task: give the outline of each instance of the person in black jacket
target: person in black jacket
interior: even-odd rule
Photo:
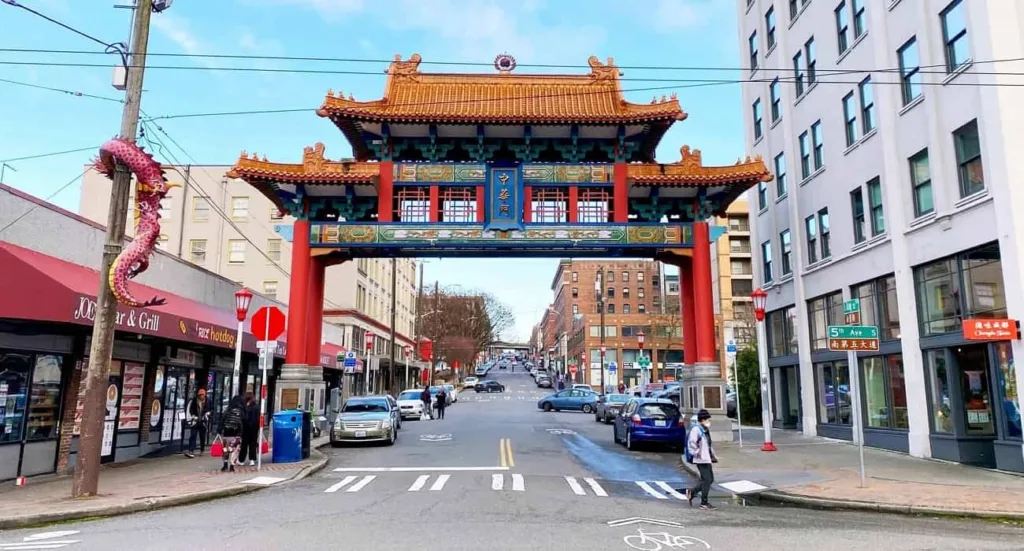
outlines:
[[[212,414],[212,404],[207,398],[206,388],[199,388],[196,395],[188,404],[186,410],[186,423],[190,429],[188,449],[184,456],[190,458],[195,458],[197,439],[199,444],[199,455],[203,455],[202,454],[207,442],[207,436]]]
[[[260,429],[259,424],[260,415],[258,402],[254,398],[253,391],[247,391],[245,395],[245,414],[243,418],[243,428],[241,438],[241,450],[239,456],[239,464],[244,464],[248,457],[248,462],[250,466],[254,465],[258,456],[259,450],[258,438]]]
[[[219,431],[223,444],[223,463],[221,471],[235,471],[234,467],[237,462],[240,445],[240,437],[244,428],[245,404],[244,397],[240,394],[232,398],[227,409],[222,416]]]
[[[437,395],[435,404],[438,410],[438,414],[437,419],[444,419],[445,410],[447,403],[448,396],[443,386],[442,387]]]

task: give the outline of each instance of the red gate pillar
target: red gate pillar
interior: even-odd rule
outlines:
[[[618,161],[613,164],[613,198],[612,215],[614,223],[628,223],[628,195],[629,191],[627,182],[628,166],[625,161]]]
[[[308,320],[310,269],[311,262],[309,241],[310,235],[310,226],[307,219],[297,218],[293,227],[293,236],[288,310],[288,336],[289,346],[287,347],[285,363],[291,365],[305,365],[306,355],[306,332]],[[304,216],[304,212],[299,215]]]
[[[716,358],[714,320],[713,293],[711,271],[711,253],[709,227],[707,222],[694,222],[693,227],[693,291],[695,310],[696,356],[696,363],[717,363]]]
[[[394,186],[393,188],[394,174],[394,162],[389,160],[384,160],[379,162],[378,191],[378,217],[377,221],[381,223],[389,223],[393,221],[394,209],[393,202]]]
[[[312,366],[320,366],[322,332],[325,276],[326,264],[321,258],[313,257],[310,260],[306,343],[305,348],[306,364]]]
[[[680,300],[683,337],[684,364],[691,365],[695,363],[697,355],[697,344],[694,290],[693,266],[692,258],[683,259],[678,265],[680,273]]]

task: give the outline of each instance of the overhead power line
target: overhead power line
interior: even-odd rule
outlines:
[[[33,155],[7,159],[0,159],[0,163],[10,163],[20,161],[39,159],[53,157],[67,154],[76,153],[87,151],[97,151],[100,146],[92,146],[94,147],[89,147],[70,150],[66,150],[54,152]]]
[[[97,95],[66,89],[47,86],[0,78],[0,82],[13,85],[48,91],[63,93],[71,96],[95,99],[123,104],[125,100],[116,98]]]
[[[0,235],[26,217],[42,205],[34,202],[30,208],[0,229]],[[44,199],[47,203],[51,202],[54,198],[72,185],[79,181],[84,175],[84,173],[79,173],[78,175],[59,188]]]
[[[128,48],[124,42],[109,43],[61,21],[46,15],[34,9],[28,7],[15,0],[1,0],[6,4],[13,7],[21,9],[47,21],[98,44],[104,46],[104,54],[109,54],[114,53],[119,55],[122,65],[127,68],[128,60],[127,52]]]

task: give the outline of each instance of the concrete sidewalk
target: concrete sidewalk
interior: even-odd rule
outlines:
[[[865,488],[860,487],[858,448],[850,443],[806,436],[794,431],[773,431],[773,439],[778,448],[777,452],[760,452],[764,433],[746,428],[744,432],[744,447],[740,448],[737,442],[715,441],[714,446],[720,462],[715,466],[716,486],[737,481],[750,481],[768,488],[758,493],[760,499],[813,507],[861,510],[910,514],[937,514],[1024,520],[1024,476],[1010,474],[939,461],[915,458],[902,454],[869,448],[864,449],[867,483]],[[684,470],[695,473],[692,465],[684,464]]]
[[[113,516],[176,506],[241,494],[304,478],[323,468],[328,459],[316,449],[328,444],[328,437],[313,440],[310,459],[295,463],[273,464],[269,453],[263,457],[264,462],[260,472],[254,467],[237,467],[234,473],[219,472],[223,460],[205,455],[190,459],[178,455],[149,459],[144,458],[121,464],[116,463],[102,468],[98,497],[75,499],[71,497],[72,476],[65,476],[35,481],[30,479],[25,487],[17,487],[10,483],[0,487],[0,529],[11,529],[86,518]]]

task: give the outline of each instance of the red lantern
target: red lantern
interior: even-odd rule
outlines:
[[[760,322],[764,320],[767,297],[767,293],[760,288],[757,288],[750,294],[753,301],[753,307],[756,320]]]
[[[637,334],[637,339],[640,350],[641,348],[642,350],[645,342],[645,334],[641,331]]]
[[[364,338],[366,349],[371,350],[373,349],[374,340],[376,335],[371,331],[366,331]]]
[[[247,316],[247,314],[253,295],[248,289],[243,288],[235,293],[235,301],[237,321],[244,322]]]

